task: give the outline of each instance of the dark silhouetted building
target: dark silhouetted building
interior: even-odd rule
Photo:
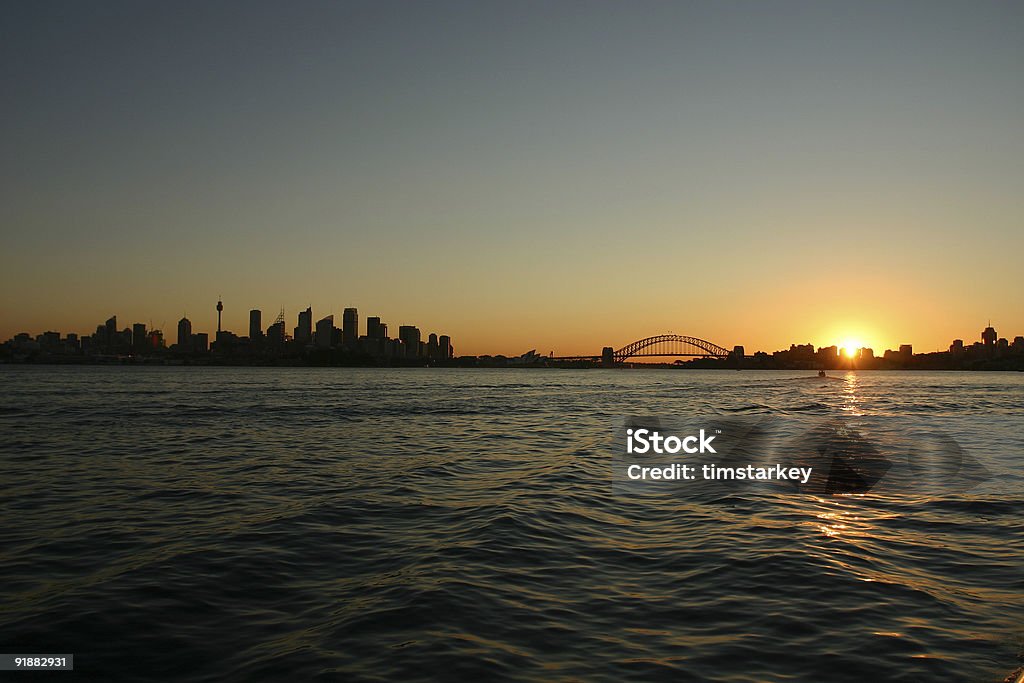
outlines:
[[[990,324],[982,331],[981,337],[983,342],[986,347],[993,347],[997,339],[997,334],[994,328]]]
[[[219,354],[230,353],[235,350],[239,343],[239,338],[232,332],[226,330],[222,330],[216,333],[212,351]]]
[[[208,333],[197,333],[192,335],[192,348],[195,353],[205,353],[208,351],[209,343]]]
[[[409,325],[404,325],[399,327],[399,338],[404,348],[404,355],[408,358],[414,358],[420,356],[420,343],[421,335],[420,331],[417,327]]]
[[[440,357],[446,360],[452,358],[453,354],[453,350],[451,344],[451,338],[447,335],[441,335],[438,339],[440,353]]]
[[[381,321],[380,317],[373,316],[375,317],[368,317],[366,322],[367,328],[366,336],[371,339],[380,339],[384,338],[381,332]]]
[[[262,338],[262,317],[260,309],[251,309],[249,316],[249,337],[251,342],[256,342]]]
[[[334,330],[333,319],[333,315],[329,315],[316,323],[315,340],[315,345],[319,348],[330,348],[333,344],[333,336]]]
[[[357,342],[359,335],[358,313],[356,308],[345,308],[343,312],[343,345],[350,350],[355,350],[357,347]]]
[[[217,318],[217,332],[219,336],[222,330],[222,323],[221,319],[222,317],[223,305],[221,300],[218,300],[216,307],[218,317]]]
[[[826,367],[833,367],[840,356],[839,348],[833,344],[832,346],[819,348],[816,355],[818,360]]]
[[[312,315],[311,306],[298,314],[298,324],[294,331],[294,337],[295,341],[302,345],[308,345],[312,340]]]
[[[177,330],[177,344],[182,351],[187,351],[191,349],[192,345],[192,331],[191,322],[185,317],[178,321]]]
[[[285,324],[283,320],[279,320],[269,327],[267,328],[266,339],[268,345],[274,348],[278,348],[284,344],[285,338]]]
[[[614,356],[614,347],[607,346],[603,348],[601,357],[603,366],[609,367],[613,366],[615,361]]]
[[[60,344],[60,336],[59,332],[47,331],[37,337],[38,342],[42,348],[48,351],[55,352],[59,350]]]
[[[147,345],[147,329],[145,324],[139,323],[135,323],[132,327],[132,346],[135,351],[141,351],[146,349]]]

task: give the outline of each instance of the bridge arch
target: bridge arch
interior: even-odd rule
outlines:
[[[613,360],[619,364],[632,357],[687,356],[725,358],[730,355],[730,351],[709,341],[690,336],[670,334],[665,334],[645,338],[633,342],[613,352]]]

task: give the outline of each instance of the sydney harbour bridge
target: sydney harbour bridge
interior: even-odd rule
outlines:
[[[672,334],[662,334],[641,339],[628,344],[617,350],[612,347],[605,347],[600,356],[573,356],[553,357],[552,360],[579,360],[600,361],[606,365],[620,364],[630,359],[654,357],[669,358],[695,357],[724,359],[744,356],[743,347],[738,346],[730,350],[706,340],[691,336]]]

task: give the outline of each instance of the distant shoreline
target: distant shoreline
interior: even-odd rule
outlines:
[[[244,362],[238,359],[139,359],[130,357],[122,359],[0,359],[0,366],[79,366],[102,367],[185,367],[196,368],[219,367],[286,368],[365,368],[398,369],[428,368],[435,369],[503,369],[526,370],[603,370],[616,371],[649,370],[679,371],[710,370],[725,372],[750,371],[780,371],[806,373],[808,378],[816,378],[812,373],[823,371],[830,373],[829,377],[848,372],[936,371],[949,372],[1024,372],[1024,362],[1020,359],[990,359],[995,362],[977,362],[967,366],[949,366],[926,364],[911,364],[901,367],[832,367],[826,368],[789,365],[771,366],[737,366],[699,359],[681,364],[655,363],[625,363],[609,367],[597,362],[559,361],[524,364],[513,362],[493,362],[471,357],[458,358],[448,362],[402,361],[383,363],[349,361],[330,363],[306,362],[300,359],[279,359],[272,361],[256,361]]]

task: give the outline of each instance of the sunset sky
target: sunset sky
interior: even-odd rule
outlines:
[[[1024,4],[1001,2],[440,2],[161,3],[133,2],[4,2],[0,19],[0,339],[22,331],[89,332],[114,313],[121,327],[145,321],[170,336],[183,313],[198,332],[215,330],[217,298],[224,298],[226,327],[245,334],[249,308],[262,308],[266,327],[284,306],[290,332],[298,311],[311,304],[315,319],[350,306],[385,319],[394,337],[401,323],[452,336],[458,354],[589,353],[669,330],[752,351],[859,339],[878,350],[912,342],[918,352],[945,348],[955,336],[973,342],[990,318],[1001,336],[1024,335]]]

